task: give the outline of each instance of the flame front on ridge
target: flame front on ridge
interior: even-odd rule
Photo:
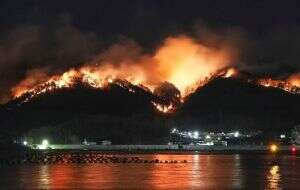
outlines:
[[[152,55],[142,54],[140,49],[134,44],[129,45],[119,44],[114,45],[91,61],[80,67],[71,69],[61,74],[49,74],[47,70],[39,69],[33,70],[27,74],[24,80],[11,89],[12,98],[16,98],[27,94],[25,102],[37,95],[61,88],[69,88],[74,86],[78,81],[87,84],[91,87],[99,89],[105,88],[109,83],[113,83],[118,79],[126,81],[134,85],[139,85],[146,88],[153,93],[158,86],[165,82],[173,84],[180,92],[181,102],[190,94],[216,77],[222,77],[226,78],[235,77],[240,71],[230,66],[235,59],[235,53],[232,48],[220,47],[208,47],[189,37],[181,35],[181,36],[167,38],[157,50]],[[261,79],[248,81],[266,87],[272,87],[279,88],[292,93],[300,93],[299,89],[300,85],[300,74],[299,73],[289,77],[285,80]],[[163,105],[156,102],[152,102],[159,112],[168,113],[176,110],[176,106],[171,103]],[[134,89],[128,88],[133,93]]]

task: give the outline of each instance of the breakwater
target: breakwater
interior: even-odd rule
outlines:
[[[0,157],[0,165],[4,165],[27,164],[83,164],[88,163],[109,164],[168,164],[187,163],[187,160],[175,160],[145,159],[138,156],[106,154],[94,152],[75,152],[53,151],[33,151],[35,152],[28,153],[20,157]]]
[[[53,164],[60,163],[64,164],[83,163],[97,163],[101,164],[114,163],[112,164],[121,163],[142,163],[146,164],[150,163],[159,164],[169,164],[186,163],[186,160],[163,160],[155,159],[151,160],[143,159],[137,156],[130,156],[136,154],[158,153],[177,154],[232,154],[289,154],[298,155],[300,151],[300,146],[290,145],[292,146],[279,146],[275,152],[270,150],[270,146],[255,146],[251,145],[243,146],[238,145],[230,146],[218,146],[196,145],[50,145],[44,150],[32,149],[28,148],[21,151],[11,151],[7,150],[2,152],[0,156],[0,165],[23,164]]]

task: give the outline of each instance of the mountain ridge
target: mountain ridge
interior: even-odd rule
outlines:
[[[13,100],[5,105],[0,106],[0,114],[2,118],[0,122],[1,127],[8,133],[14,129],[18,135],[45,126],[53,126],[49,128],[71,128],[79,136],[88,136],[91,131],[95,136],[100,134],[102,139],[109,138],[118,143],[131,142],[136,143],[136,135],[139,143],[146,139],[153,143],[151,135],[156,134],[154,138],[161,140],[166,136],[170,128],[175,127],[186,129],[216,130],[218,131],[238,129],[257,130],[287,130],[300,122],[299,114],[300,102],[300,95],[287,92],[281,89],[270,87],[265,87],[248,82],[242,77],[230,78],[216,77],[188,96],[175,112],[167,114],[160,113],[154,106],[152,102],[169,103],[169,99],[159,97],[144,88],[135,85],[127,87],[114,82],[104,89],[96,89],[80,84],[71,88],[65,88],[40,95],[20,105],[22,98]],[[171,85],[167,84],[168,88],[173,90]],[[166,92],[168,96],[174,97]]]

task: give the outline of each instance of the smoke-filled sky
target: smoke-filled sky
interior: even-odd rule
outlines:
[[[70,69],[92,62],[101,65],[104,61],[96,61],[100,58],[106,60],[108,56],[111,62],[118,62],[118,59],[142,60],[157,59],[165,65],[169,65],[169,56],[173,56],[172,52],[177,50],[178,42],[183,48],[186,44],[194,46],[190,52],[220,56],[224,52],[230,52],[224,63],[239,67],[246,70],[258,73],[266,73],[274,75],[281,75],[300,72],[300,14],[296,2],[290,1],[258,1],[242,0],[232,1],[202,0],[186,1],[164,0],[117,1],[115,0],[89,1],[62,0],[58,1],[23,0],[6,0],[0,3],[0,102],[4,102],[11,98],[12,89],[33,73],[41,81],[49,75],[60,74]],[[171,73],[169,79],[174,83],[181,78],[172,78]],[[208,58],[203,60],[216,64],[215,60]],[[151,66],[142,61],[143,66],[149,70]],[[171,49],[170,45],[175,44]],[[134,64],[139,64],[139,60]]]

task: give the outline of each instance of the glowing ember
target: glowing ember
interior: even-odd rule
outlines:
[[[223,74],[224,78],[228,78],[232,77],[238,73],[238,70],[234,68],[230,68],[226,70],[224,76]]]
[[[171,113],[175,111],[177,107],[173,106],[172,104],[168,105],[159,104],[154,102],[152,102],[152,103],[158,111],[159,111],[163,113]]]

